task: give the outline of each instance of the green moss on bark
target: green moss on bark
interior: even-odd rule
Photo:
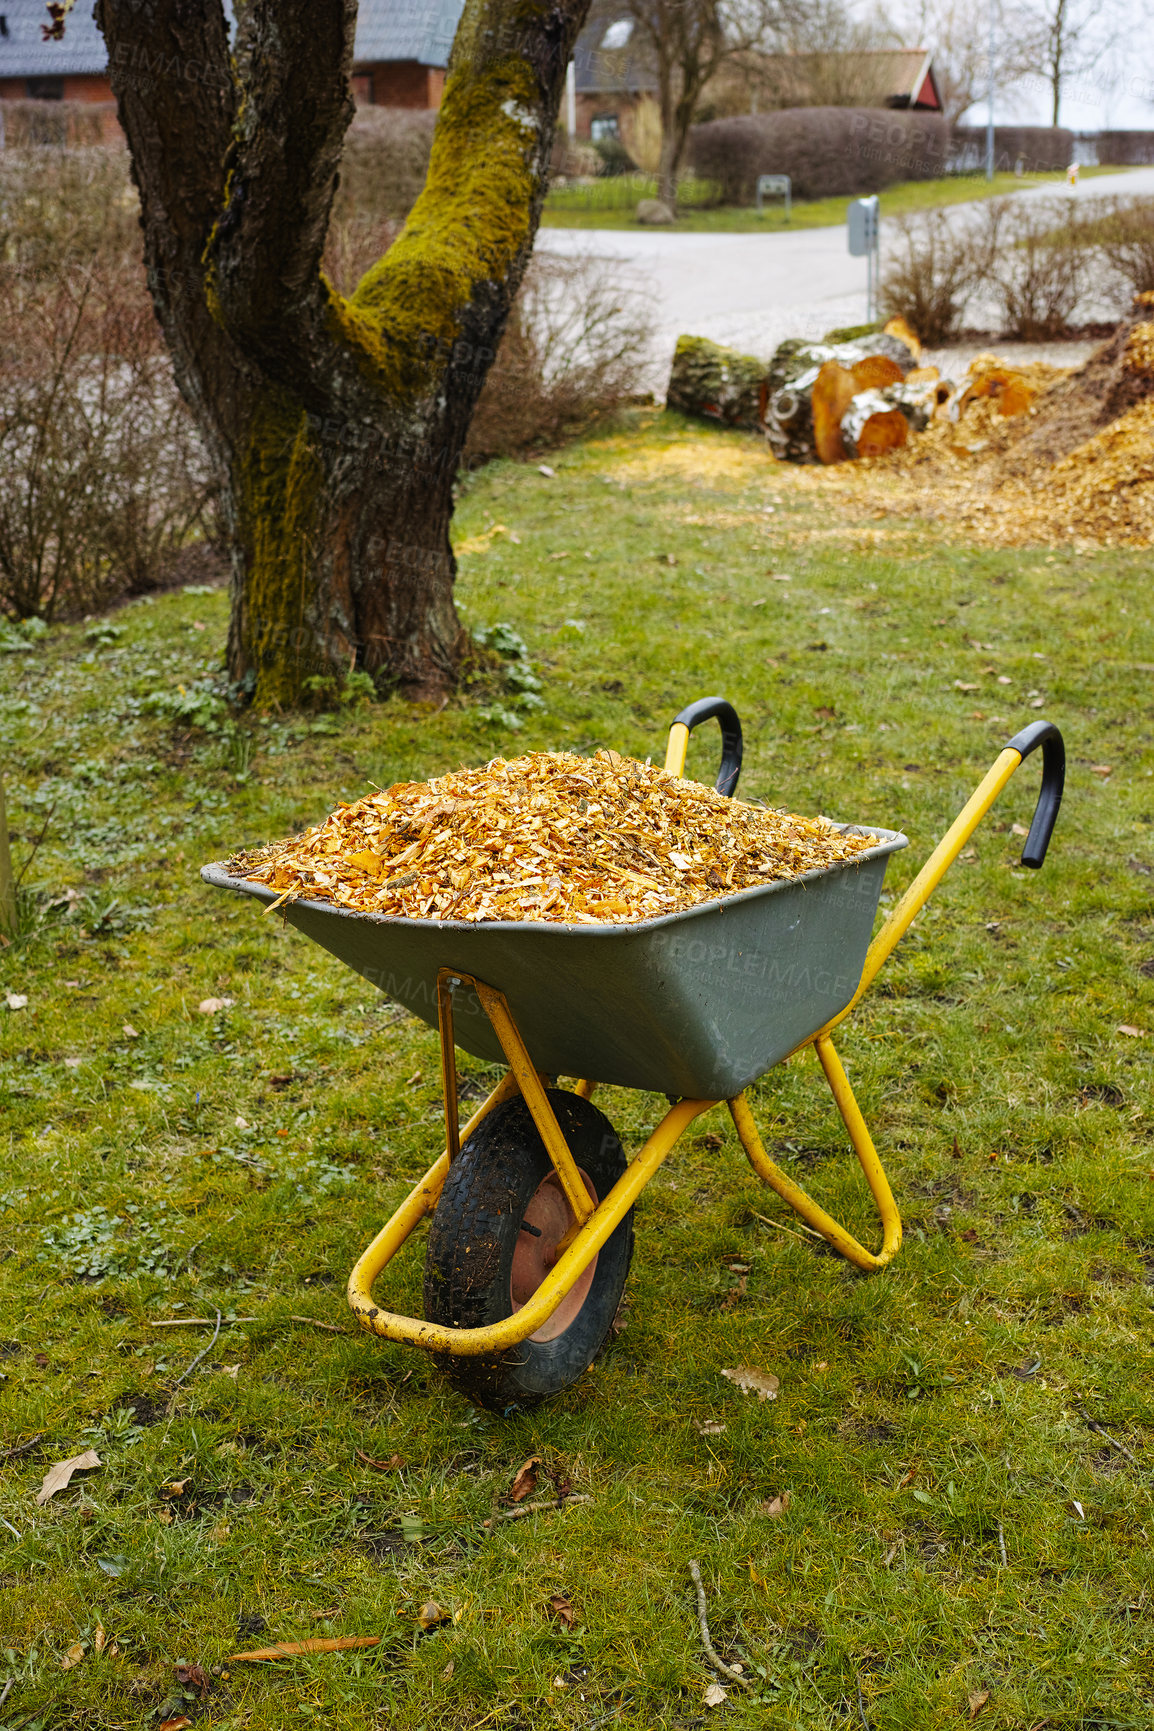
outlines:
[[[282,387],[269,385],[253,417],[241,463],[240,502],[243,534],[248,544],[247,575],[243,630],[247,662],[256,672],[254,700],[260,706],[298,702],[303,675],[321,670],[304,666],[295,651],[313,599],[313,553],[323,492],[323,469],[318,453],[309,441],[306,413],[295,397]]]
[[[443,370],[446,354],[460,336],[463,313],[473,299],[477,285],[490,280],[498,293],[515,261],[530,243],[538,148],[537,90],[533,74],[523,60],[509,57],[480,72],[456,72],[448,79],[438,120],[426,185],[391,251],[366,274],[350,300],[330,291],[329,329],[358,353],[367,376],[394,401],[413,402],[433,387]]]

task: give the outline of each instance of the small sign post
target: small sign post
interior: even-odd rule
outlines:
[[[867,260],[867,320],[874,320],[879,256],[880,227],[879,200],[877,195],[851,200],[847,213],[848,237],[848,251],[851,256],[865,256]]]
[[[765,195],[782,195],[784,199],[785,219],[790,222],[791,214],[791,180],[789,175],[768,174],[757,177],[757,209],[759,216],[763,211],[763,199]]]

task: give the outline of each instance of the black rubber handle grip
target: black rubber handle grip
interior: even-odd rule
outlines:
[[[741,724],[735,709],[728,701],[719,696],[700,699],[688,705],[675,718],[673,725],[683,724],[691,733],[698,724],[715,717],[720,724],[722,736],[722,758],[715,784],[716,791],[732,796],[736,789],[742,765],[743,741]]]
[[[1007,747],[1019,752],[1023,760],[1041,745],[1043,753],[1042,784],[1032,823],[1021,857],[1021,865],[1036,869],[1043,864],[1060,808],[1064,788],[1065,752],[1063,738],[1057,726],[1044,720],[1037,720],[1022,730],[1007,743]]]

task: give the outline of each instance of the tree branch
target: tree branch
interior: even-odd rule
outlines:
[[[224,201],[224,162],[236,108],[236,93],[230,64],[227,28],[221,0],[170,0],[162,7],[149,0],[99,0],[96,17],[108,48],[110,78],[122,127],[129,143],[133,177],[140,196],[145,260],[150,290],[186,398],[206,410],[218,395],[205,382],[232,373],[240,398],[245,366],[209,313],[204,288],[203,250]]]
[[[314,355],[327,298],[320,278],[320,264],[345,135],[354,110],[350,87],[357,8],[355,0],[249,0],[242,13],[235,54],[244,95],[226,161],[226,201],[209,243],[210,290],[217,312],[233,337],[281,382],[300,387],[303,354]]]

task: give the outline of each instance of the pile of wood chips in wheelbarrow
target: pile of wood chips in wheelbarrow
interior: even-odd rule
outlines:
[[[849,860],[876,845],[876,838],[841,829],[830,822],[753,806],[606,749],[591,759],[568,753],[534,753],[422,782],[402,783],[338,808],[314,829],[233,858],[229,871],[282,892],[268,910],[299,898],[321,900],[358,912],[434,920],[626,923],[682,911],[712,899]]]

